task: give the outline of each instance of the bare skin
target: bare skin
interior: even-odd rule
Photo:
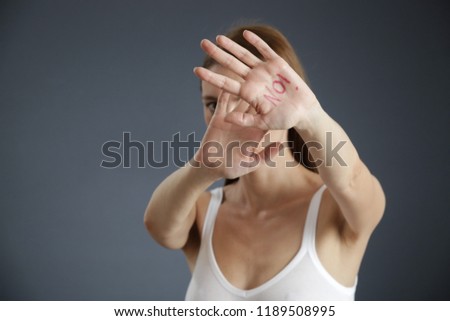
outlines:
[[[293,161],[293,156],[285,150],[281,153],[277,143],[265,148],[259,145],[244,155],[236,149],[232,151],[232,166],[224,166],[226,155],[212,159],[223,161],[221,166],[212,168],[206,152],[201,147],[191,163],[176,171],[160,184],[153,194],[146,211],[144,221],[150,233],[161,245],[174,249],[183,249],[190,267],[193,271],[201,242],[201,233],[210,195],[205,189],[218,179],[240,177],[237,183],[224,187],[224,200],[219,209],[213,235],[213,250],[220,269],[228,281],[238,288],[248,290],[263,284],[283,269],[299,250],[308,206],[313,195],[323,183],[327,185],[320,206],[316,239],[316,247],[319,258],[326,270],[343,286],[353,286],[369,238],[384,213],[385,198],[380,184],[363,163],[345,132],[323,109],[313,93],[292,68],[256,35],[246,30],[243,36],[263,54],[264,62],[224,36],[217,37],[218,44],[234,54],[238,59],[231,56],[209,41],[202,41],[202,48],[219,63],[210,69],[196,68],[195,73],[202,81],[202,97],[207,128],[202,145],[209,141],[220,142],[224,146],[233,141],[261,141],[268,134],[271,142],[286,142],[288,128],[294,127],[305,140],[318,142],[325,146],[325,132],[332,132],[334,145],[341,140],[347,143],[338,151],[346,166],[334,161],[330,166],[320,165],[318,175],[301,166],[289,167],[284,165]],[[326,160],[325,149],[310,148],[310,152],[315,160]],[[256,162],[257,166],[241,166],[242,162]],[[277,166],[267,166],[269,160]]]

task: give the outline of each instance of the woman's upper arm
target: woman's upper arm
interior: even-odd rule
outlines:
[[[347,226],[346,232],[355,237],[364,236],[369,237],[383,216],[386,202],[384,193],[380,183],[377,178],[373,175],[361,160],[354,166],[358,166],[351,183],[348,187],[342,190],[330,190],[330,192],[337,203]]]

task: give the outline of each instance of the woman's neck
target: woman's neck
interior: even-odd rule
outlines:
[[[239,178],[239,180],[236,184],[236,197],[244,206],[248,206],[256,210],[269,208],[284,200],[291,200],[295,194],[301,197],[302,194],[309,194],[310,190],[315,190],[322,182],[319,175],[309,170],[297,163],[288,151],[286,155],[278,155],[274,157],[272,166],[265,164],[261,164],[258,169]]]

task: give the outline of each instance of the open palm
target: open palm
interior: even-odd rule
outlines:
[[[218,36],[217,41],[220,46],[232,53],[232,55],[226,52],[208,40],[203,40],[201,45],[205,52],[223,66],[241,77],[244,81],[238,81],[201,67],[195,69],[196,75],[203,80],[225,91],[238,96],[249,104],[256,113],[249,112],[250,109],[232,111],[226,116],[226,120],[241,126],[256,127],[264,130],[275,129],[286,129],[296,126],[306,118],[308,113],[315,105],[317,101],[314,94],[298,74],[290,67],[288,63],[276,53],[260,38],[255,34],[246,30],[243,35],[251,44],[255,46],[265,60],[261,60],[244,48],[225,36]]]

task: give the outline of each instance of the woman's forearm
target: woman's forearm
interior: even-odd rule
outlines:
[[[306,143],[310,145],[308,149],[318,166],[319,174],[335,199],[352,232],[356,235],[369,235],[373,230],[383,215],[385,204],[385,197],[380,184],[361,160],[354,146],[341,126],[335,121],[317,104],[313,110],[309,112],[304,122],[295,127]]]
[[[188,238],[189,232],[195,221],[196,215],[196,202],[200,195],[215,181],[220,178],[210,171],[201,167],[189,164],[179,169],[166,178],[156,189],[153,194],[146,209],[144,217],[144,222],[148,230],[155,240],[165,247],[176,249],[182,248],[185,244]]]
[[[322,108],[318,102],[317,105],[308,113],[308,117],[300,124],[295,128],[307,144],[309,152],[316,163],[320,175],[326,185],[331,189],[342,190],[351,184],[353,179],[360,169],[360,160],[356,150],[350,139],[341,126],[328,115]],[[306,157],[306,155],[301,156]]]

